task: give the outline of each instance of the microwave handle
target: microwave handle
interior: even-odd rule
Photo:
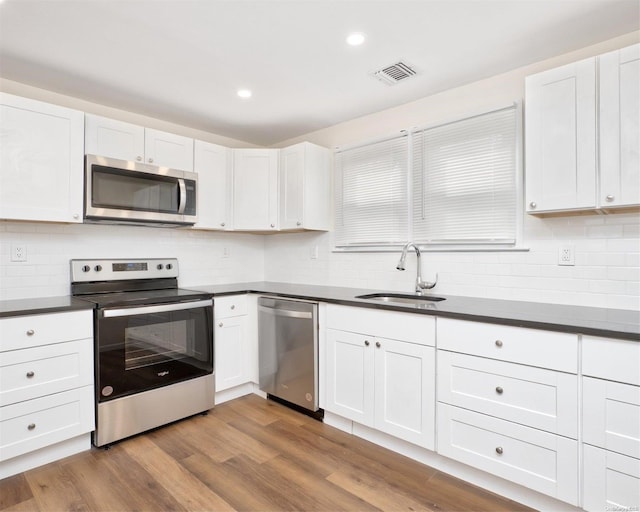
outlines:
[[[179,198],[178,213],[183,215],[186,206],[187,198],[187,194],[186,187],[184,178],[178,179],[179,191]]]

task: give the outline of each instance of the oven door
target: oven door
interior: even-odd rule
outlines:
[[[206,300],[121,308],[101,308],[97,310],[96,333],[96,393],[98,403],[213,373],[213,301]]]

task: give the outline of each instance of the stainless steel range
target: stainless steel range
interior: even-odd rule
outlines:
[[[94,315],[96,400],[96,429],[93,440],[96,446],[103,446],[118,440],[214,408],[213,341],[213,301],[207,293],[177,288],[178,264],[177,259],[92,259],[88,260],[71,260],[72,295],[96,304]]]

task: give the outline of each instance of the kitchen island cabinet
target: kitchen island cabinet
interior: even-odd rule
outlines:
[[[2,146],[0,166],[0,218],[33,221],[80,223],[83,219],[83,197],[84,141],[83,130],[84,116],[82,112],[0,92],[0,124],[2,128]]]

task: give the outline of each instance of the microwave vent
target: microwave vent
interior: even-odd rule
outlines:
[[[373,76],[382,82],[388,85],[394,85],[417,74],[417,73],[411,66],[404,62],[400,61],[396,63],[385,67],[372,73]]]

